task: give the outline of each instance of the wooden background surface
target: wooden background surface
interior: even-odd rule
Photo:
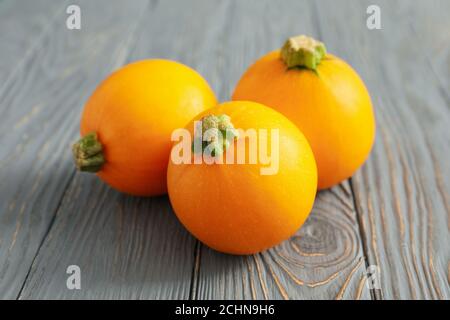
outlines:
[[[111,1],[0,0],[0,299],[58,298],[205,299],[450,299],[450,199],[450,96],[450,1],[379,1],[275,1],[271,0]],[[239,257],[220,254],[202,245],[182,227],[171,210],[167,197],[139,198],[123,195],[109,188],[93,175],[75,173],[69,146],[77,139],[80,114],[84,103],[99,82],[113,70],[131,61],[147,58],[175,59],[196,68],[210,83],[222,102],[228,100],[236,82],[247,66],[259,56],[281,46],[286,37],[301,33],[309,34],[324,41],[330,51],[344,58],[360,73],[372,94],[377,120],[377,139],[369,160],[354,177],[338,186],[318,194],[315,207],[306,224],[288,241],[262,254]],[[65,8],[73,3],[81,5],[82,30],[67,30]],[[366,9],[370,3],[381,7],[382,30],[367,30]],[[66,269],[70,264],[81,267],[81,290],[68,290]],[[378,266],[382,289],[369,290],[365,270],[370,265]]]

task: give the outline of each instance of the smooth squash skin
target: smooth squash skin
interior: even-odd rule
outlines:
[[[282,51],[278,50],[265,55],[253,64],[244,74],[238,83],[232,96],[232,100],[250,100],[264,104],[282,113],[295,123],[307,138],[313,150],[318,168],[318,188],[322,189],[330,187],[350,177],[366,160],[373,144],[375,135],[375,121],[370,96],[364,84],[355,71],[344,61],[330,54],[326,54],[322,59],[317,61],[309,60],[310,66],[295,67],[295,57],[291,61],[293,66],[288,67],[286,63],[281,56]],[[312,40],[308,37],[306,41]],[[301,60],[302,56],[297,58]]]
[[[317,188],[317,169],[312,151],[306,139],[297,127],[283,115],[261,104],[245,101],[237,101],[224,103],[197,116],[193,121],[199,120],[208,115],[228,115],[235,129],[254,129],[279,130],[279,164],[277,173],[263,176],[260,169],[268,166],[260,161],[251,165],[250,160],[243,164],[234,163],[210,164],[176,164],[170,159],[167,176],[169,197],[175,212],[181,222],[194,236],[213,249],[230,254],[252,254],[269,248],[292,236],[302,225],[311,211]],[[231,143],[236,155],[244,150],[249,156],[249,143],[241,144],[236,140]],[[258,136],[258,141],[264,145],[269,145],[274,142],[271,135]],[[192,135],[194,126],[192,121],[188,127]],[[231,147],[222,154],[225,158]],[[236,139],[247,139],[243,134]]]
[[[102,148],[104,163],[93,170],[91,158],[87,158],[78,150],[75,155],[78,167],[87,171],[97,171],[98,176],[113,188],[132,195],[147,196],[164,194],[167,190],[166,179],[166,170],[172,143],[170,139],[173,130],[184,126],[197,114],[217,104],[215,96],[206,81],[194,70],[177,62],[165,60],[144,60],[127,65],[112,74],[100,84],[86,103],[81,121],[81,135],[84,136],[92,132],[96,133],[96,137]],[[74,149],[80,149],[79,143]]]

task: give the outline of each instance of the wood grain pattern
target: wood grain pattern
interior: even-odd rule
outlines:
[[[139,198],[123,195],[106,186],[94,176],[77,175],[65,195],[54,224],[46,240],[37,257],[21,295],[20,299],[155,299],[159,298],[176,299],[187,299],[189,295],[192,269],[194,262],[193,250],[195,241],[179,223],[171,209],[166,197],[152,198]],[[66,270],[69,265],[78,265],[81,271],[81,290],[69,290],[66,285]]]
[[[128,35],[134,25],[129,23],[129,15],[139,15],[146,2],[138,1],[124,9],[119,2],[84,2],[84,32],[68,31],[65,25],[66,15],[62,13],[57,19],[59,26],[42,38],[42,44],[26,58],[20,71],[14,74],[0,98],[0,146],[0,193],[1,197],[0,208],[0,298],[16,298],[20,291],[36,253],[47,233],[66,187],[73,176],[73,168],[70,157],[69,143],[77,134],[78,128],[77,124],[82,103],[86,98],[93,86],[117,65],[116,59],[121,59],[121,50],[127,46]],[[95,15],[92,8],[103,8],[103,16]]]
[[[358,27],[364,24],[364,17],[356,15],[370,3],[366,1],[351,5],[347,1],[345,6],[324,10],[331,2],[320,2],[323,39],[339,54],[351,62],[366,80],[374,99],[378,125],[377,141],[369,161],[352,179],[352,188],[355,194],[358,212],[362,225],[362,235],[367,247],[369,263],[380,267],[382,289],[381,297],[387,299],[448,299],[450,294],[447,271],[450,256],[448,195],[450,186],[448,160],[450,149],[448,98],[442,90],[442,82],[431,69],[429,51],[417,45],[420,41],[415,33],[411,33],[411,25],[425,35],[421,20],[410,21],[405,18],[412,8],[410,2],[378,2],[383,9],[383,31],[371,31]],[[356,18],[347,20],[345,26],[337,21],[345,14]],[[422,6],[430,6],[430,3],[417,2],[413,11],[421,11]],[[349,34],[348,30],[361,30]],[[340,33],[339,40],[334,36]]]
[[[449,8],[449,3],[445,0],[433,0],[428,3],[411,4],[406,1],[396,4],[393,9],[399,10],[398,15],[406,17],[409,24],[409,28],[413,35],[416,42],[420,46],[421,53],[425,55],[425,62],[439,82],[439,86],[442,95],[449,97],[450,79],[450,36],[448,30],[450,30],[450,20],[448,16]],[[449,99],[446,103],[449,104]]]
[[[0,38],[1,48],[0,71],[0,79],[2,79],[0,86],[4,86],[8,81],[7,79],[12,78],[17,71],[23,67],[24,61],[32,55],[43,43],[42,39],[49,33],[52,32],[52,27],[56,24],[55,18],[62,12],[67,1],[60,1],[57,3],[51,0],[22,0],[19,6],[15,0],[6,0],[0,2]]]
[[[370,291],[365,284],[365,265],[351,192],[347,182],[330,190],[319,193],[313,211],[305,224],[292,238],[276,247],[257,255],[240,257],[232,257],[218,253],[206,247],[201,248],[197,279],[198,292],[195,298],[202,299],[371,299]]]

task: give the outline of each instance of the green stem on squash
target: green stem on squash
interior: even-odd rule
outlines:
[[[75,163],[78,170],[88,172],[98,172],[102,167],[105,162],[104,156],[102,151],[103,149],[102,145],[99,140],[96,132],[90,132],[84,136],[77,142],[72,146],[72,150]]]
[[[199,136],[197,131],[195,139],[200,140],[201,150],[195,150],[195,140],[192,145],[194,152],[202,152],[209,146],[212,156],[217,156],[224,153],[229,146],[231,141],[239,136],[238,131],[234,127],[229,116],[225,114],[215,116],[217,115],[210,115],[206,116],[201,119],[201,135]]]
[[[320,63],[323,58],[326,54],[326,48],[323,43],[312,38],[304,35],[299,35],[301,36],[292,37],[287,40],[283,46],[281,50],[281,57],[289,69],[290,68],[297,67],[301,67],[306,68],[311,70],[315,70]]]

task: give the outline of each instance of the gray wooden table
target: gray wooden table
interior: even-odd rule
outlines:
[[[450,299],[450,202],[449,198],[450,182],[450,1],[334,1],[212,0],[176,1],[117,0],[75,1],[81,8],[81,30],[68,30],[66,8],[72,1],[40,0],[0,0],[0,299],[60,298],[179,299]],[[210,83],[222,102],[228,100],[236,82],[247,66],[259,56],[280,46],[287,37],[300,33],[309,34],[326,42],[328,49],[353,65],[367,84],[373,98],[378,127],[375,146],[367,163],[349,180],[329,190],[320,192],[310,218],[294,237],[271,250],[252,256],[229,256],[212,251],[190,236],[177,220],[166,197],[139,198],[123,195],[109,188],[93,175],[76,173],[71,159],[70,144],[77,139],[80,114],[84,103],[97,84],[113,70],[131,61],[147,58],[175,59],[196,68]],[[380,5],[382,30],[368,30],[366,10],[369,4]],[[75,264],[81,268],[81,290],[68,290],[66,268]],[[381,289],[371,286],[379,275]]]

